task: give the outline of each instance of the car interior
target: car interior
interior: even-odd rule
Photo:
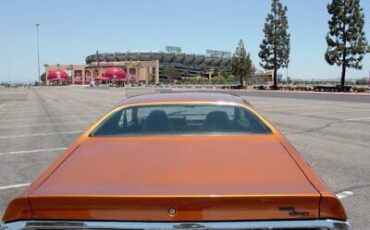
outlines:
[[[268,133],[271,131],[254,115],[239,107],[235,107],[232,113],[221,110],[215,110],[204,113],[190,113],[187,111],[178,111],[170,112],[163,109],[154,108],[145,115],[139,115],[140,111],[140,108],[127,109],[116,113],[106,120],[98,129],[93,132],[91,136],[122,135],[128,135],[133,134],[137,135],[141,134],[172,133],[177,134],[204,133]]]

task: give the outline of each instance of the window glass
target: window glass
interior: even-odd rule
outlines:
[[[215,105],[190,105],[172,105],[142,106],[132,107],[118,111],[106,119],[101,124],[96,130],[92,132],[92,136],[130,135],[159,134],[191,134],[214,133],[242,133],[261,134],[272,133],[259,118],[249,111],[237,106]]]

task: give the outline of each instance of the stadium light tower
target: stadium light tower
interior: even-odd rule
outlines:
[[[40,59],[39,44],[39,28],[40,24],[36,24],[37,36],[37,51],[38,67],[38,79],[41,84],[40,66]]]

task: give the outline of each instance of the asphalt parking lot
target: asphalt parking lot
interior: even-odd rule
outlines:
[[[370,96],[357,96],[343,95],[328,99],[326,96],[295,95],[291,94],[284,96],[274,93],[250,93],[238,92],[255,106],[255,108],[265,116],[281,130],[335,193],[348,192],[342,200],[350,217],[353,226],[357,229],[367,229],[370,224],[369,214],[370,210]],[[0,215],[2,215],[7,204],[16,194],[21,192],[32,181],[67,147],[88,127],[97,119],[125,97],[125,92],[121,89],[101,89],[89,88],[58,87],[48,88],[16,89],[17,93],[23,93],[27,96],[25,100],[12,100],[0,101]],[[2,91],[10,92],[15,89],[0,89]]]

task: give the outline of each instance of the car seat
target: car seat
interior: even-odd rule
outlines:
[[[162,110],[154,110],[150,112],[144,123],[144,125],[143,127],[144,131],[152,132],[165,131],[169,131],[170,126],[168,117],[166,113]]]
[[[226,112],[222,111],[213,111],[209,113],[208,113],[204,122],[203,126],[204,130],[211,131],[221,131],[230,129],[230,121],[228,116]]]

